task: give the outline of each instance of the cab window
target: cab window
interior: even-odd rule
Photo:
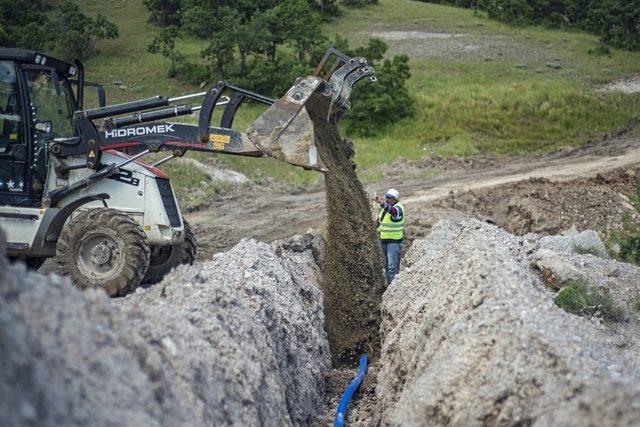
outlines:
[[[11,152],[13,145],[23,142],[23,127],[21,111],[21,101],[14,63],[9,61],[0,61],[0,154],[7,154]],[[19,193],[24,191],[26,187],[25,185],[26,169],[24,163],[17,163],[8,158],[0,159],[0,192]]]
[[[41,70],[28,70],[26,74],[29,90],[30,99],[34,109],[34,119],[39,122],[51,122],[52,127],[53,138],[66,138],[75,136],[75,127],[72,120],[73,111],[70,93],[68,87],[64,83],[57,80],[52,72]]]

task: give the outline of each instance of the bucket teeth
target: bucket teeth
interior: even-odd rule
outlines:
[[[363,78],[369,76],[372,81],[376,80],[374,73],[373,67],[368,66],[366,59],[360,57],[352,58],[352,59],[333,73],[330,79],[329,85],[331,91],[332,103],[339,105],[343,110],[348,110],[351,106],[349,99],[354,84]]]
[[[329,81],[331,92],[335,94],[339,93],[342,86],[346,77],[355,70],[367,66],[367,60],[361,57],[352,58],[352,59],[334,72],[331,77]]]

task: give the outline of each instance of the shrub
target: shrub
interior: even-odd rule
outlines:
[[[84,59],[95,53],[95,41],[101,39],[113,39],[118,37],[118,29],[116,25],[107,20],[105,16],[99,14],[94,18],[88,17],[81,12],[79,6],[71,1],[68,0],[61,3],[58,9],[59,13],[55,21],[56,25],[57,42],[61,54],[69,59]]]
[[[83,59],[92,55],[95,51],[94,45],[96,40],[108,38],[116,38],[118,34],[117,26],[109,21],[102,15],[98,15],[94,18],[84,15],[77,4],[69,0],[59,2],[55,10],[48,10],[51,5],[40,1],[12,0],[0,0],[0,45],[6,47],[15,47],[32,49],[42,51],[54,51],[58,54],[68,59]]]
[[[605,320],[615,322],[619,322],[625,319],[625,313],[624,309],[616,304],[610,294],[609,290],[605,288],[590,285],[582,281],[569,281],[558,293],[553,300],[557,306],[570,313],[585,316],[600,316]]]
[[[625,215],[623,219],[622,230],[612,233],[609,240],[608,245],[611,254],[615,259],[640,266],[640,225],[637,221],[633,221],[629,215]],[[640,182],[635,188],[634,194],[631,198],[631,201],[640,214]],[[617,246],[617,250],[613,252],[612,248]]]

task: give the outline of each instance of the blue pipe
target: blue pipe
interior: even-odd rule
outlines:
[[[340,401],[334,421],[334,427],[343,427],[346,419],[348,405],[353,395],[361,383],[366,373],[368,359],[366,355],[362,355],[360,359],[360,363],[358,371],[355,377],[343,394]]]

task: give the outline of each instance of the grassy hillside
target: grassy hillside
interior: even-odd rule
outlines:
[[[518,153],[551,149],[568,144],[574,145],[600,138],[603,133],[623,127],[640,114],[640,95],[601,92],[602,83],[640,73],[640,54],[614,50],[608,56],[592,53],[598,46],[598,37],[586,33],[533,27],[513,27],[488,19],[469,10],[405,0],[381,0],[378,6],[347,10],[333,22],[325,25],[325,33],[331,38],[335,33],[348,38],[353,46],[364,43],[371,36],[381,36],[390,46],[391,53],[405,53],[410,56],[413,75],[409,83],[417,108],[416,116],[391,126],[377,137],[365,138],[349,135],[356,142],[358,166],[368,168],[392,161],[400,156],[412,159],[428,154],[465,155],[476,153]],[[99,43],[100,55],[86,62],[88,77],[107,86],[110,102],[158,94],[174,94],[200,89],[166,77],[167,63],[162,57],[146,53],[146,47],[158,30],[146,20],[149,14],[140,0],[85,0],[80,3],[85,12],[104,14],[119,26],[121,38]],[[221,161],[255,178],[271,176],[297,184],[303,184],[315,179],[316,175],[270,161],[219,157]],[[179,42],[181,51],[196,61],[205,41],[187,38]],[[248,124],[257,110],[247,110],[238,125]],[[127,88],[121,89],[113,86],[113,81],[121,81]],[[210,161],[212,157],[196,156],[201,160]]]

